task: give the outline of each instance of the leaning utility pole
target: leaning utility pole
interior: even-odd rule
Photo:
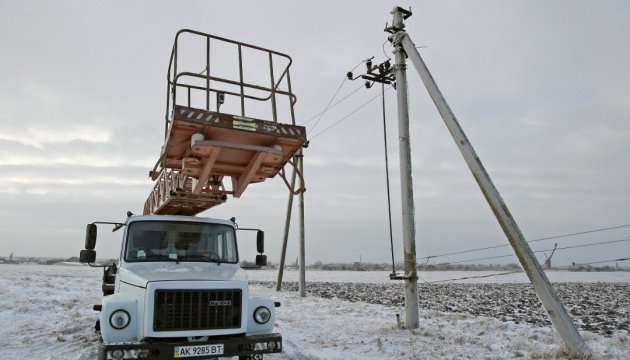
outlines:
[[[409,121],[408,99],[406,71],[406,60],[407,55],[402,45],[400,43],[394,44],[395,62],[395,75],[397,95],[399,146],[401,182],[402,217],[403,226],[404,270],[405,293],[406,329],[419,328],[417,273],[416,265],[415,224],[415,214],[413,190]],[[394,23],[402,23],[402,15],[398,12],[394,12]]]
[[[293,171],[291,179],[289,195],[285,225],[282,248],[281,253],[281,257],[279,265],[276,286],[276,291],[281,291],[285,264],[287,247],[289,235],[292,212],[293,205],[294,195],[293,189],[295,188],[296,177],[297,173],[297,169],[293,169]],[[293,158],[294,164],[298,164],[298,158],[294,156]]]
[[[390,39],[397,50],[397,62],[401,51],[405,51],[419,74],[427,90],[438,110],[497,219],[539,298],[547,311],[551,321],[562,338],[569,351],[575,354],[586,354],[588,350],[567,312],[529,246],[501,196],[494,185],[471,144],[440,91],[410,37],[404,30],[404,20],[412,15],[410,11],[397,7],[391,12],[394,16],[394,21],[391,28],[387,29],[391,34]],[[397,77],[397,86],[406,87],[406,82],[399,85]],[[399,91],[399,113],[401,106],[401,97]]]
[[[305,230],[304,207],[304,196],[305,186],[303,174],[303,148],[300,148],[298,152],[293,158],[294,164],[294,168],[289,187],[290,191],[287,209],[286,220],[284,232],[282,249],[276,285],[276,291],[281,291],[282,286],[286,255],[294,197],[295,193],[293,189],[295,185],[297,172],[300,176],[299,207],[299,270],[298,289],[301,297],[306,297],[305,256]]]

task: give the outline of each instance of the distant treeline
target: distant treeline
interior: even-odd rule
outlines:
[[[494,264],[490,265],[470,264],[438,264],[434,265],[431,264],[427,265],[418,265],[417,267],[418,271],[493,271],[518,270],[521,268],[516,264],[507,264],[500,265]],[[385,263],[365,263],[361,262],[347,263],[323,263],[319,261],[307,266],[307,269],[324,270],[338,270],[361,271],[388,271],[392,270],[392,265]],[[395,265],[396,271],[402,271],[404,266],[400,263]]]
[[[418,271],[520,271],[521,267],[517,264],[425,264],[417,266]],[[336,271],[392,271],[392,265],[387,263],[368,263],[364,262],[342,263],[325,263],[318,261],[306,266],[307,270]],[[594,272],[626,271],[630,271],[630,267],[614,266],[600,266],[596,267],[588,265],[575,265],[570,267],[554,268],[550,270],[560,270]],[[242,261],[241,266],[245,268],[256,268],[255,263],[248,261]],[[277,269],[279,264],[268,261],[267,269]],[[299,269],[298,265],[294,263],[285,266],[285,269]],[[396,271],[403,271],[403,265],[399,263],[395,267]]]
[[[519,265],[513,263],[511,264],[491,264],[487,265],[477,264],[423,264],[417,266],[418,271],[509,271],[522,269]],[[334,271],[392,271],[392,265],[387,263],[353,262],[351,263],[324,263],[319,260],[305,267],[311,270]],[[59,258],[17,257],[11,260],[0,257],[0,264],[12,264],[33,263],[43,265],[53,265],[62,262],[79,262],[78,256],[65,259]],[[568,267],[553,268],[550,270],[563,270],[583,272],[601,272],[630,271],[630,266],[612,266],[608,265],[600,266],[596,266],[575,264]],[[254,262],[244,260],[239,263],[244,268],[257,268]],[[269,260],[265,269],[277,269],[280,265]],[[117,262],[117,259],[99,259],[97,263],[108,264]],[[297,269],[298,265],[295,263],[285,265],[285,269]],[[403,265],[399,263],[395,265],[396,271],[403,271]]]
[[[517,264],[510,264],[423,264],[417,266],[418,271],[514,271],[512,270],[520,271],[521,267]],[[393,265],[385,263],[361,263],[357,262],[351,263],[323,263],[319,261],[305,267],[308,269],[321,270],[375,271],[391,271]],[[611,266],[607,265],[603,266],[574,265],[569,267],[553,268],[550,270],[559,270],[595,272],[598,271],[602,272],[619,271],[630,271],[630,267],[616,266]],[[395,268],[398,272],[403,270],[403,264],[396,264]]]

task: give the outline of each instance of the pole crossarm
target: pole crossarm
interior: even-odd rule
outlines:
[[[550,319],[562,338],[569,351],[575,354],[586,354],[588,350],[571,319],[525,239],[519,227],[483,165],[481,161],[438,87],[414,44],[404,29],[403,19],[410,15],[408,11],[402,12],[400,8],[394,8],[394,23],[391,29],[397,30],[390,36],[390,40],[397,49],[402,48],[420,76],[430,96],[453,138],[505,234],[508,240],[546,310]]]

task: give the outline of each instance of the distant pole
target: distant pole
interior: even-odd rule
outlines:
[[[426,88],[478,184],[497,219],[539,298],[547,311],[551,321],[562,338],[569,351],[575,354],[586,354],[588,350],[571,319],[525,239],[507,206],[492,181],[471,144],[447,103],[420,55],[415,45],[404,30],[403,13],[408,17],[412,13],[400,8],[394,8],[394,33],[391,38],[396,49],[404,48],[410,60],[419,74]],[[401,22],[396,22],[397,17]]]
[[[297,172],[295,168],[294,168],[292,173],[291,184],[289,191],[289,195],[285,225],[281,255],[276,286],[276,291],[281,291],[283,279],[283,274],[285,265],[286,257],[287,246],[289,234],[291,219],[294,195],[293,189],[295,188],[296,176]],[[294,163],[297,167],[297,159],[298,158],[294,157]]]
[[[299,291],[301,297],[306,297],[305,262],[305,236],[304,201],[304,184],[303,155],[303,151],[301,148],[297,156],[299,160],[300,180],[300,187],[302,191],[299,197],[299,208],[300,230],[299,262]]]
[[[395,44],[395,74],[397,94],[398,120],[401,187],[404,258],[405,303],[406,315],[406,329],[419,328],[417,275],[416,264],[415,225],[415,215],[413,190],[409,121],[408,98],[406,70],[406,54],[401,44]],[[400,25],[404,26],[402,14],[398,12],[392,12],[394,16],[393,26]]]

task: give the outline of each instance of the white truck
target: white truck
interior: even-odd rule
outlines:
[[[262,354],[282,352],[282,336],[273,332],[276,307],[281,305],[269,298],[250,296],[246,274],[239,264],[235,220],[221,220],[198,217],[170,215],[154,215],[136,216],[129,214],[125,223],[96,222],[87,225],[85,246],[80,255],[81,262],[104,267],[102,304],[93,308],[101,313],[95,328],[103,337],[98,352],[98,359],[202,359],[239,356],[239,359],[262,359]],[[110,265],[95,265],[96,257],[95,247],[97,234],[97,224],[112,224],[116,230],[124,227],[124,234],[118,262]],[[257,229],[257,265],[262,266],[266,264],[264,252],[264,233]]]

